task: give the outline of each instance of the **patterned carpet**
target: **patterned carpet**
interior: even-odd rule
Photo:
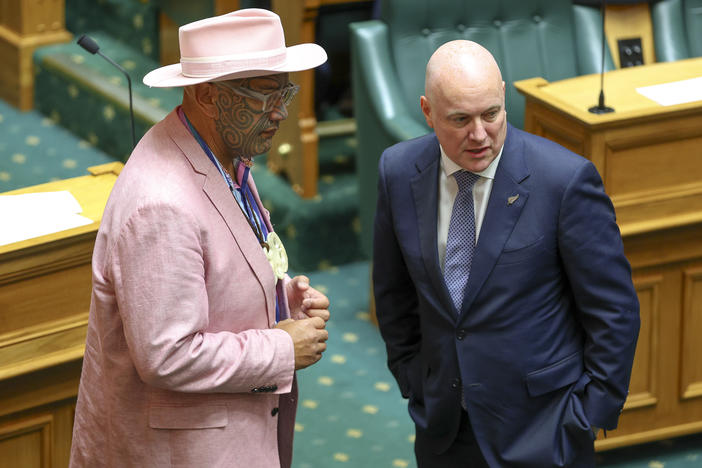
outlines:
[[[113,161],[114,159],[96,148],[88,141],[79,139],[52,120],[34,110],[23,114],[0,99],[0,192],[2,192],[40,183],[85,175],[87,167]]]
[[[327,294],[332,302],[332,317],[328,323],[329,334],[328,350],[318,364],[299,373],[300,399],[296,429],[294,459],[294,468],[312,468],[337,466],[360,467],[406,467],[415,466],[412,449],[413,427],[394,380],[385,366],[385,349],[375,326],[370,322],[368,312],[369,282],[369,270],[367,262],[360,262],[310,274],[311,284]]]

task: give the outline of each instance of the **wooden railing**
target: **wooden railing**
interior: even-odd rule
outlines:
[[[3,62],[0,72],[0,97],[22,110],[29,110],[33,107],[34,85],[34,76],[32,60],[32,54],[38,46],[71,41],[72,35],[65,30],[65,7],[64,0],[0,0],[0,58]]]

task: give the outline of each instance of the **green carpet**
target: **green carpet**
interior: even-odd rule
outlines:
[[[97,149],[88,141],[78,138],[51,119],[35,111],[24,113],[19,112],[0,99],[0,192],[51,181],[86,175],[86,167],[114,161],[112,157]]]
[[[396,383],[385,366],[385,349],[376,327],[369,320],[368,308],[369,286],[369,268],[365,261],[310,274],[311,284],[327,294],[332,302],[331,310],[332,316],[328,324],[329,338],[327,351],[319,363],[298,373],[300,389],[300,400],[296,429],[293,467],[310,468],[339,466],[360,467],[414,467],[413,452],[413,428],[406,409],[406,403],[400,396]]]

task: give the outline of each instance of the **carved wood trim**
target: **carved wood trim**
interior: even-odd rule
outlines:
[[[702,366],[699,359],[702,352],[702,343],[699,338],[699,332],[702,328],[702,267],[683,269],[683,303],[681,321],[680,359],[680,383],[681,399],[686,400],[702,397]]]

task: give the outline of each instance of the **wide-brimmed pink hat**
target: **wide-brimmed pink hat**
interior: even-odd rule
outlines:
[[[271,11],[263,9],[244,9],[227,14],[201,20],[187,24],[179,28],[180,63],[162,67],[148,73],[142,80],[146,85],[154,87],[180,87],[210,81],[216,81],[306,70],[318,66],[326,61],[327,55],[323,48],[317,44],[307,43],[286,47],[283,29],[279,16]]]

